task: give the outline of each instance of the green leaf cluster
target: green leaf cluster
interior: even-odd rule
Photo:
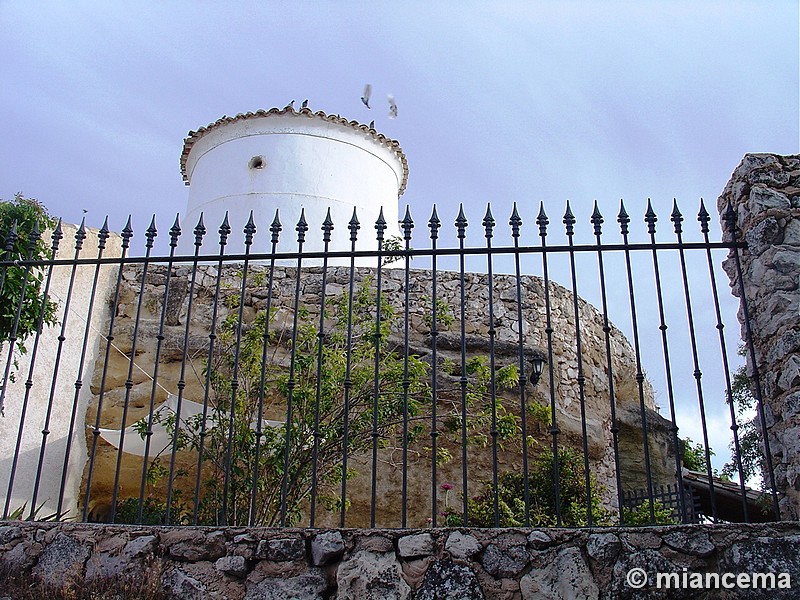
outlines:
[[[705,472],[707,468],[705,446],[701,443],[695,443],[689,438],[679,440],[681,448],[681,457],[683,465],[688,469],[694,471]],[[714,456],[713,450],[709,450],[709,456]]]
[[[758,404],[752,392],[751,381],[745,365],[741,365],[735,372],[731,385],[731,401],[734,405],[737,425],[738,423],[739,452],[742,468],[742,476],[746,482],[756,480],[759,490],[764,491],[769,488],[765,476],[767,472],[762,433],[757,414],[754,414]],[[729,445],[731,459],[721,469],[722,474],[731,479],[738,478],[739,474],[736,447],[732,439]],[[739,355],[744,355],[746,349],[742,346],[739,350]]]
[[[330,510],[341,510],[341,482],[357,475],[353,468],[344,473],[341,465],[345,450],[350,457],[372,448],[374,432],[379,448],[393,443],[405,412],[412,422],[429,402],[428,365],[415,355],[405,356],[388,342],[389,331],[397,316],[389,303],[382,299],[380,321],[376,323],[376,296],[368,278],[356,288],[351,301],[347,293],[329,299],[322,332],[306,307],[298,307],[296,335],[276,327],[276,310],[268,316],[264,310],[250,323],[239,322],[237,307],[230,301],[231,314],[223,320],[216,335],[219,345],[211,365],[205,365],[210,383],[210,415],[204,426],[202,417],[191,419],[179,428],[178,448],[202,452],[202,481],[199,521],[204,524],[249,524],[273,526],[284,520],[289,525],[296,523],[307,508],[313,486],[319,504]],[[290,405],[292,415],[287,427],[285,416],[280,425],[266,423],[264,414],[286,414]],[[174,433],[174,418],[164,424]],[[158,461],[153,461],[150,469],[158,469]]]
[[[557,525],[556,497],[554,481],[554,463],[552,450],[545,446],[534,461],[528,475],[528,505],[526,510],[524,483],[524,474],[516,471],[503,473],[498,477],[497,494],[497,508],[500,527],[517,527],[521,526],[548,527]],[[587,526],[589,522],[588,506],[591,506],[592,524],[596,526],[612,524],[611,514],[600,505],[601,488],[591,476],[588,494],[590,499],[588,503],[582,454],[565,446],[558,451],[558,506],[560,510],[562,525],[574,527]],[[486,481],[480,495],[467,500],[468,525],[478,527],[495,527],[495,490],[492,481]],[[449,526],[463,525],[463,515],[451,512],[444,519]]]
[[[41,237],[46,230],[53,227],[55,222],[44,206],[34,199],[25,198],[19,193],[10,201],[0,200],[0,259],[6,263],[0,269],[2,280],[0,291],[0,346],[9,343],[14,345],[13,351],[21,355],[27,352],[26,339],[35,332],[40,319],[46,325],[56,323],[56,302],[43,294],[44,276],[43,270],[12,264],[16,261],[29,260],[39,261],[50,258],[47,242]],[[31,246],[33,229],[37,227],[40,238]]]
[[[195,417],[177,427],[173,415],[161,421],[177,437],[179,450],[189,450],[202,455],[199,521],[204,524],[296,524],[309,514],[312,489],[316,494],[317,510],[348,510],[351,499],[341,495],[343,480],[359,476],[350,462],[345,473],[342,458],[368,455],[375,441],[379,449],[413,445],[430,431],[432,410],[430,361],[411,352],[406,358],[402,345],[390,341],[390,332],[398,330],[400,316],[384,297],[378,298],[372,281],[367,277],[355,288],[351,299],[347,292],[327,297],[322,330],[317,315],[298,305],[296,334],[292,330],[293,314],[285,309],[259,312],[250,322],[239,322],[239,293],[231,283],[221,301],[228,311],[216,331],[217,344],[211,363],[203,366],[209,382],[209,418]],[[520,385],[520,374],[516,363],[491,369],[486,356],[471,356],[465,365],[467,412],[467,444],[479,448],[489,447],[494,412],[498,445],[521,438],[521,420],[499,392]],[[437,426],[456,447],[462,443],[462,413],[460,385],[450,389],[439,388]],[[153,497],[158,497],[158,482],[168,474],[155,458],[148,479]],[[170,522],[187,522],[186,507],[178,494],[170,511]],[[452,311],[446,303],[437,303],[438,326],[445,328],[453,324]],[[446,443],[437,445],[436,463],[442,465],[453,460],[454,450]],[[535,420],[549,420],[549,411],[531,402],[528,410]],[[461,372],[461,366],[445,360],[444,373]],[[433,448],[419,448],[412,461]],[[148,428],[143,421],[140,436]]]
[[[623,507],[623,521],[625,526],[642,526],[654,524],[663,525],[676,524],[678,523],[673,514],[673,509],[667,506],[658,500],[653,500],[653,510],[655,521],[651,518],[650,507],[650,502],[646,500],[634,508]]]

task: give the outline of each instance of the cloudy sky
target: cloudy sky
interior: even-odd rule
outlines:
[[[133,211],[141,222],[154,211],[163,219],[185,209],[187,194],[179,173],[179,157],[185,135],[219,117],[309,99],[311,108],[366,122],[401,142],[410,164],[409,187],[401,202],[428,214],[432,202],[480,207],[490,200],[502,215],[514,200],[522,204],[544,201],[551,211],[562,210],[566,198],[584,210],[594,198],[613,212],[620,197],[637,204],[650,197],[661,206],[675,198],[694,207],[699,197],[715,199],[745,151],[798,152],[798,7],[796,1],[480,2],[139,2],[36,2],[0,1],[3,160],[0,164],[0,198],[21,191],[44,202],[53,213],[75,222],[88,210],[88,221],[98,226],[107,212],[118,223]],[[365,83],[372,83],[377,105],[370,112],[358,101]],[[385,94],[397,97],[399,119],[387,119]]]
[[[400,142],[411,166],[408,187],[400,205],[409,204],[418,221],[426,221],[435,202],[445,223],[451,222],[461,201],[476,225],[489,201],[502,224],[516,201],[529,227],[541,200],[556,224],[568,198],[584,230],[595,198],[611,224],[622,197],[639,225],[647,197],[665,218],[674,197],[691,214],[702,196],[710,208],[746,152],[799,152],[798,11],[797,0],[415,2],[80,2],[0,1],[0,105],[1,123],[0,199],[20,192],[39,199],[58,217],[99,226],[106,214],[117,231],[131,212],[139,233],[155,212],[164,227],[186,208],[187,192],[179,172],[179,158],[185,134],[226,115],[308,100],[310,108],[365,122],[375,120],[377,129]],[[366,82],[373,84],[375,109],[367,110],[358,99]],[[391,92],[398,102],[399,118],[390,121],[384,97]]]

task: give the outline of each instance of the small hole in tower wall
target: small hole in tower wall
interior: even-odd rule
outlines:
[[[255,156],[251,158],[248,165],[250,169],[261,169],[265,167],[266,162],[263,156]]]

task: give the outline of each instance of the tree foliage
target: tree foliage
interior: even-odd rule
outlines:
[[[44,275],[41,270],[13,264],[7,264],[0,268],[2,283],[0,290],[0,348],[7,343],[14,344],[10,351],[23,355],[27,352],[26,339],[35,332],[40,320],[45,324],[56,323],[56,302],[43,295]],[[43,260],[49,258],[49,248],[45,240],[41,237],[45,230],[54,226],[55,222],[44,206],[34,199],[25,198],[19,193],[10,201],[0,200],[0,259],[7,262],[26,260]],[[39,239],[32,237],[34,230],[38,231]]]
[[[577,527],[589,525],[588,506],[591,505],[592,523],[597,526],[611,524],[611,514],[600,505],[601,486],[591,476],[590,483],[590,503],[587,503],[587,492],[585,483],[583,458],[580,452],[564,447],[559,449],[558,460],[558,506],[562,525]],[[548,447],[544,447],[533,462],[528,475],[528,515],[531,526],[538,527],[556,526],[557,520],[553,451]],[[526,525],[526,510],[523,473],[512,471],[499,475],[497,488],[499,521],[499,527],[518,527]],[[480,495],[468,500],[467,512],[469,525],[477,527],[495,527],[495,515],[494,484],[487,480]],[[448,526],[463,526],[463,515],[449,510],[445,516]]]
[[[634,508],[623,507],[623,521],[625,526],[638,526],[656,524],[661,525],[677,524],[678,522],[673,515],[673,510],[668,506],[657,500],[653,500],[653,514],[651,517],[650,508],[650,502],[646,500]],[[653,516],[655,519],[655,523],[653,521]]]
[[[251,520],[258,525],[296,524],[308,510],[313,488],[318,507],[336,512],[349,509],[350,497],[342,499],[342,480],[358,476],[351,460],[344,472],[343,457],[367,456],[375,437],[379,448],[401,448],[403,443],[417,446],[413,461],[433,449],[416,442],[431,426],[430,361],[412,353],[406,358],[402,346],[391,342],[389,335],[400,317],[385,298],[381,298],[380,328],[376,331],[376,294],[370,279],[363,280],[353,294],[352,310],[347,292],[327,298],[323,332],[319,331],[319,317],[300,305],[296,338],[284,324],[292,312],[261,312],[249,323],[238,322],[239,292],[231,285],[222,301],[230,311],[217,328],[214,358],[204,371],[208,377],[209,413],[204,425],[202,414],[183,422],[177,431],[178,449],[202,453],[202,480],[198,520],[204,524],[248,524]],[[472,356],[467,363],[467,444],[479,447],[488,446],[492,411],[496,414],[499,448],[508,440],[521,437],[520,416],[507,407],[500,393],[490,394],[491,369],[485,356]],[[461,444],[462,416],[460,388],[439,390],[438,431],[456,444]],[[159,456],[149,464],[148,481],[152,489],[142,511],[149,520],[166,507],[157,489],[169,472]],[[185,500],[188,489],[184,484],[173,495],[170,522],[189,522],[191,508]],[[519,385],[518,367],[512,364],[494,370],[495,392]],[[438,326],[445,328],[453,324],[451,308],[436,304]],[[118,520],[129,521],[132,503],[138,506],[138,499],[126,499],[118,504]],[[437,445],[436,463],[444,464],[453,458],[445,443]],[[439,366],[443,373],[460,372],[461,366],[446,362]],[[172,414],[161,422],[174,434],[176,421]],[[137,423],[140,435],[146,435],[146,419]],[[292,411],[288,433],[285,423],[288,405]],[[403,440],[404,415],[408,417],[407,439]],[[280,421],[264,422],[265,414]],[[195,477],[183,477],[182,485]]]
[[[752,392],[751,381],[745,365],[741,365],[735,370],[731,384],[731,401],[734,406],[735,416],[738,427],[739,455],[741,462],[741,476],[745,482],[755,482],[759,490],[763,491],[767,489],[766,478],[766,464],[763,451],[763,439],[756,409],[756,400]],[[707,468],[705,458],[705,447],[700,443],[694,443],[688,438],[681,440],[682,460],[685,467],[691,470],[705,472]],[[735,440],[731,439],[729,446],[731,459],[725,463],[718,473],[714,470],[714,475],[729,480],[740,478]],[[746,349],[742,346],[738,353],[743,356]],[[711,451],[709,455],[713,456],[715,452]]]
[[[683,466],[692,471],[704,472],[707,471],[706,454],[705,447],[701,442],[694,443],[692,438],[679,439],[681,454],[681,458]],[[713,450],[709,450],[709,456],[714,456]]]
[[[374,433],[381,448],[392,442],[405,411],[413,422],[431,398],[427,379],[428,365],[415,355],[407,357],[408,387],[404,386],[406,361],[401,351],[388,343],[389,331],[397,317],[388,302],[382,302],[380,325],[376,332],[375,295],[366,281],[355,291],[350,314],[348,294],[342,294],[330,300],[323,335],[305,307],[299,307],[297,336],[293,341],[291,331],[276,328],[274,310],[269,316],[262,310],[251,324],[240,324],[235,309],[220,325],[214,362],[206,367],[210,383],[210,414],[204,429],[202,415],[188,421],[179,431],[179,448],[202,452],[203,474],[199,520],[203,524],[248,524],[254,506],[253,523],[266,526],[297,523],[315,488],[318,503],[331,510],[341,510],[341,479],[358,475],[352,468],[342,472],[343,454],[359,455],[372,447]],[[266,422],[263,415],[285,410],[290,401],[292,413],[288,431],[285,423]],[[149,468],[163,476],[165,471],[157,458]],[[167,427],[174,431],[174,417]],[[294,371],[288,366],[293,356]],[[375,385],[376,356],[378,379]]]
[[[745,482],[756,480],[758,487],[762,492],[768,488],[765,480],[766,466],[763,449],[763,439],[757,415],[755,413],[756,401],[751,389],[751,381],[747,374],[746,366],[742,365],[735,371],[731,387],[731,400],[734,404],[737,423],[739,427],[738,431],[740,454],[742,466],[742,476]],[[738,464],[735,444],[732,439],[729,445],[732,459],[724,465],[721,472],[729,478],[739,477]],[[742,347],[740,354],[744,351]]]
[[[45,240],[41,237],[45,230],[54,226],[55,221],[48,213],[45,207],[34,199],[25,198],[18,194],[10,201],[0,200],[0,256],[5,261],[27,260],[30,254],[30,260],[41,260],[49,258],[49,248]],[[24,353],[24,339],[35,331],[39,316],[43,306],[45,323],[53,323],[56,305],[51,299],[42,297],[43,273],[33,268],[28,274],[19,322],[16,326],[16,341],[18,350]],[[0,343],[8,342],[14,332],[17,311],[25,277],[26,267],[11,265],[6,268],[2,290],[0,290]],[[31,235],[35,226],[38,230],[39,238],[31,248]]]

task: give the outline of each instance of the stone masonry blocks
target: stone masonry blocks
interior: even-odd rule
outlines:
[[[791,400],[800,392],[800,268],[800,156],[782,156],[771,154],[746,154],[716,203],[723,218],[730,205],[735,215],[736,241],[746,241],[748,247],[739,250],[744,296],[742,300],[735,256],[731,253],[723,265],[730,279],[731,292],[740,298],[741,339],[747,341],[747,324],[752,334],[754,356],[747,356],[750,372],[755,365],[759,373],[776,487],[782,497],[780,501],[781,518],[797,519],[800,513],[800,418]],[[745,298],[749,312],[749,324],[744,319],[744,303]],[[734,232],[725,231],[728,240]]]
[[[292,529],[132,526],[62,523],[0,523],[0,567],[26,580],[37,578],[56,588],[106,576],[143,580],[153,578],[168,598],[224,598],[232,600],[283,598],[307,600],[322,598],[472,599],[585,598],[629,598],[652,597],[625,583],[628,570],[641,567],[654,582],[655,572],[746,573],[788,573],[795,588],[800,580],[800,523],[792,522],[751,525],[694,525],[663,527],[529,530],[525,529],[428,529],[422,530]],[[768,592],[775,599],[794,597],[796,591],[779,589]],[[0,579],[0,597],[7,596],[6,581]],[[263,550],[254,554],[247,550],[255,544]],[[122,574],[116,567],[125,562]]]

